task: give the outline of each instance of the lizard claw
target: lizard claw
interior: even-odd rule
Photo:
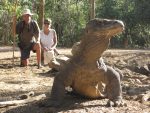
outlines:
[[[111,100],[108,101],[106,106],[111,107],[121,107],[126,106],[126,103],[125,103],[121,100],[109,101]]]

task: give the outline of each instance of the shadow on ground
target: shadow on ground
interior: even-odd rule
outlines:
[[[67,95],[64,100],[63,104],[61,106],[56,108],[52,107],[43,107],[39,105],[45,101],[49,101],[47,99],[40,101],[31,103],[26,105],[20,106],[10,109],[4,113],[31,113],[32,110],[32,113],[55,113],[63,111],[64,112],[70,110],[79,109],[90,108],[99,107],[97,106],[101,107],[105,107],[105,105],[103,104],[86,105],[81,104],[88,101],[90,101],[90,100],[85,98],[81,98],[78,96],[73,96]],[[99,101],[101,101],[100,99]]]

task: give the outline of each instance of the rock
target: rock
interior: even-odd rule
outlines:
[[[150,64],[147,64],[149,71],[150,69]]]
[[[143,84],[142,83],[139,79],[135,79],[135,82],[139,84]]]
[[[143,103],[147,101],[150,101],[150,92],[142,96],[141,101]]]
[[[146,65],[142,66],[130,67],[130,69],[138,73],[143,74],[148,76],[149,74],[150,76],[150,71],[148,65]]]
[[[127,90],[127,94],[132,95],[136,95],[137,94],[137,90],[134,88],[129,88],[129,90]]]
[[[150,69],[149,71],[148,65],[143,65],[145,66],[140,67],[140,73],[145,75],[149,75],[150,73]]]
[[[27,99],[33,96],[34,96],[34,92],[32,91],[26,94],[23,94],[16,98],[19,100]]]

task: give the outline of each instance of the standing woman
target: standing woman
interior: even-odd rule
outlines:
[[[52,19],[47,18],[49,19],[45,19],[44,22],[43,31],[42,29],[40,33],[41,39],[41,45],[42,51],[44,54],[44,64],[49,64],[50,67],[50,62],[55,59],[54,54],[54,50],[56,49],[57,41],[57,35],[55,30],[51,28],[52,21],[50,20]]]

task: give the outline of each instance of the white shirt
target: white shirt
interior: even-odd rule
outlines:
[[[44,48],[47,47],[45,48],[51,49],[51,48],[54,43],[53,38],[54,40],[54,31],[55,33],[54,29],[50,29],[50,31],[48,35],[45,34],[43,30],[41,30],[40,34],[41,42]]]

